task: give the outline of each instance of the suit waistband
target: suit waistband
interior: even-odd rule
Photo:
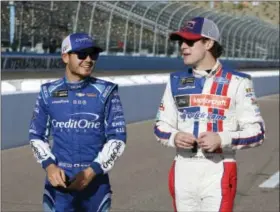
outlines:
[[[58,166],[60,167],[67,168],[85,168],[90,166],[90,163],[72,163],[62,162],[58,162]]]
[[[205,152],[199,151],[201,152],[194,153],[190,151],[177,151],[176,158],[177,159],[183,159],[200,160],[210,160],[221,161],[219,160],[228,161],[235,161],[235,154],[234,152],[216,153],[211,153]]]

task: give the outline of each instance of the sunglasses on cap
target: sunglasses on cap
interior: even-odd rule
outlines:
[[[97,60],[99,56],[99,52],[95,51],[91,52],[69,52],[69,54],[76,54],[79,60],[85,60],[88,56],[92,59],[90,60]]]

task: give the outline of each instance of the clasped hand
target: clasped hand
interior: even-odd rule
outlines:
[[[193,148],[195,143],[197,142],[198,146],[203,150],[209,152],[213,152],[221,146],[221,139],[218,133],[212,132],[204,132],[199,134],[198,138],[196,138],[193,134],[185,132],[178,132],[175,137],[174,142],[176,147],[186,149],[191,149]]]
[[[94,171],[91,167],[89,167],[83,170],[77,174],[71,183],[67,188],[66,183],[66,176],[64,170],[54,164],[51,164],[46,168],[47,174],[48,179],[52,186],[57,187],[61,187],[66,188],[70,190],[78,190],[78,191],[82,190],[88,186],[88,185],[93,179],[96,175]]]

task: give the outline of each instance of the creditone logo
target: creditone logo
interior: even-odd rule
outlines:
[[[187,95],[177,96],[175,97],[178,109],[189,107],[206,107],[224,109],[228,109],[230,105],[230,102],[231,98],[224,96],[215,95],[205,94],[193,94],[191,95]]]
[[[101,124],[101,122],[96,121],[99,119],[99,115],[92,113],[73,113],[75,114],[70,114],[70,117],[68,121],[58,121],[55,119],[52,120],[52,125],[54,128],[65,129],[96,129],[100,128]]]
[[[114,162],[118,157],[118,156],[123,150],[120,149],[123,148],[122,142],[114,141],[109,148],[109,151],[108,151],[110,154],[109,159],[102,164],[105,169],[114,164]]]
[[[196,94],[190,96],[190,105],[193,106],[203,106],[207,107],[224,109],[228,109],[230,104],[230,98],[225,96],[212,95],[208,94],[202,94],[196,95]]]
[[[35,155],[35,157],[39,160],[44,160],[48,155],[43,147],[39,144],[33,141],[31,141],[31,147]]]

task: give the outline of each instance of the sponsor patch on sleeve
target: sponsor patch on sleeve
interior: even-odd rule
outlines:
[[[255,96],[254,89],[252,88],[247,88],[245,89],[246,93],[245,96],[248,97],[255,98]]]
[[[112,88],[112,86],[110,85],[107,87],[106,88],[103,93],[102,96],[104,98],[106,98],[111,90]]]

